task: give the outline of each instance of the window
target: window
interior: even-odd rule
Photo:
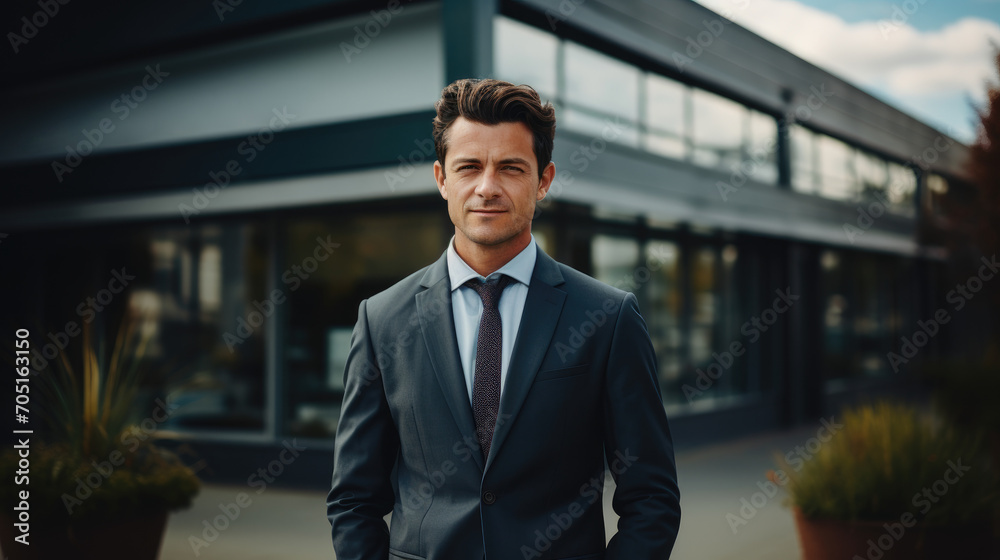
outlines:
[[[682,320],[683,303],[680,279],[680,255],[678,246],[674,242],[655,240],[646,244],[645,257],[646,266],[650,272],[650,280],[644,292],[643,312],[658,361],[658,373],[666,400],[675,400],[683,396],[677,383],[680,378],[683,361],[684,341]]]
[[[563,69],[565,88],[561,95],[567,105],[562,117],[567,127],[588,135],[605,136],[609,120],[625,130],[613,140],[629,145],[638,146],[639,96],[640,73],[638,69],[621,61],[567,40],[564,44],[564,65]]]
[[[359,301],[390,286],[404,277],[437,260],[447,246],[448,237],[438,212],[386,212],[382,211],[329,217],[297,218],[284,224],[284,257],[280,276],[286,278],[288,301],[286,305],[283,378],[285,385],[285,431],[290,435],[328,437],[335,433],[343,394],[343,378],[351,332],[356,322]],[[326,260],[314,261],[317,252],[330,254]]]
[[[645,148],[649,151],[662,155],[679,159],[685,159],[689,153],[687,124],[686,118],[690,96],[690,89],[684,85],[655,74],[647,74],[644,82],[646,107],[645,118]]]
[[[144,355],[141,392],[135,397],[139,410],[152,410],[158,398],[173,410],[157,427],[190,433],[221,432],[263,436],[267,426],[266,417],[264,339],[270,317],[259,311],[257,305],[267,301],[266,275],[270,259],[265,228],[248,222],[230,221],[185,225],[129,226],[58,232],[58,242],[43,245],[49,247],[46,265],[37,271],[37,286],[44,329],[62,328],[70,319],[80,327],[89,326],[111,338],[117,334],[122,316],[143,317],[139,327],[150,336]],[[79,359],[82,338],[68,339],[67,356],[72,360]]]
[[[888,188],[888,199],[892,205],[890,209],[898,213],[908,214],[914,212],[914,196],[916,189],[916,175],[914,171],[901,164],[890,162],[888,166],[889,183]]]
[[[637,287],[634,278],[636,270],[639,266],[639,243],[632,238],[595,235],[592,242],[592,268],[594,278],[612,286],[628,291],[635,291]]]
[[[694,163],[703,166],[728,170],[734,166],[739,166],[743,159],[743,132],[748,116],[748,109],[733,101],[705,91],[694,89],[692,93],[692,119],[693,123],[692,138]]]
[[[497,77],[518,84],[527,84],[533,87],[544,100],[557,100],[557,61],[559,41],[555,36],[535,28],[508,18],[499,17],[495,19],[494,34],[494,69]]]
[[[863,198],[869,198],[876,194],[883,195],[888,185],[888,169],[886,161],[862,150],[856,150],[855,167]]]
[[[818,194],[824,197],[839,200],[853,200],[860,194],[854,170],[853,161],[854,149],[847,144],[831,137],[821,134],[816,136],[814,146],[816,151],[818,178]]]
[[[561,41],[552,34],[505,17],[496,17],[495,22],[494,66],[497,78],[531,85],[558,106],[560,126],[605,142],[614,142],[643,149],[649,152],[729,173],[737,172],[759,183],[773,184],[777,183],[777,124],[774,118],[719,95],[696,89],[657,74],[642,71],[637,67],[571,41]]]
[[[759,182],[769,184],[776,184],[778,179],[777,158],[777,123],[773,117],[750,109],[746,138],[744,142],[744,158],[751,166],[752,172],[748,174],[753,179]]]

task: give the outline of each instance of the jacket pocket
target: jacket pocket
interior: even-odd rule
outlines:
[[[535,379],[536,382],[541,381],[571,377],[585,373],[590,369],[591,363],[585,363],[564,368],[550,369],[538,372]]]
[[[425,560],[424,557],[411,554],[390,548],[389,551],[389,559],[395,558],[407,560]]]

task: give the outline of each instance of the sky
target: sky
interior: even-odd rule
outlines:
[[[965,143],[974,142],[976,127],[975,106],[982,106],[986,100],[987,85],[1000,81],[994,61],[995,46],[1000,47],[1000,0],[848,0],[839,2],[826,0],[695,0],[718,13],[730,13],[733,21],[810,62],[825,69],[883,100]]]

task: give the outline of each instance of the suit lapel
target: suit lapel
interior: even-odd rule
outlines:
[[[513,349],[499,408],[497,425],[492,441],[490,454],[486,462],[487,470],[500,449],[527,395],[543,359],[547,352],[562,310],[566,293],[555,287],[563,283],[563,278],[556,262],[537,248],[537,258]]]
[[[415,299],[417,312],[422,333],[433,369],[455,421],[466,443],[478,442],[473,415],[457,343],[450,286],[447,271],[446,255],[442,257],[428,269],[421,281],[421,285],[428,289],[416,294]],[[481,453],[475,452],[473,456],[480,469],[484,467]]]

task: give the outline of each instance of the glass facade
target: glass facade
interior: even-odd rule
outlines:
[[[151,336],[145,353],[147,386],[138,400],[152,403],[159,397],[174,410],[159,427],[171,430],[253,435],[263,433],[268,425],[265,339],[268,303],[267,277],[271,256],[265,224],[227,221],[195,226],[134,226],[123,231],[90,230],[63,237],[45,267],[37,272],[44,300],[43,330],[70,320],[82,326],[92,325],[113,337],[123,316],[141,317],[141,326]],[[78,340],[72,339],[66,350],[70,359],[79,355]],[[106,288],[125,284],[114,297]],[[78,278],[76,283],[67,283],[65,278]]]
[[[823,304],[823,363],[824,377],[828,382],[882,376],[894,373],[886,357],[889,352],[896,351],[900,337],[911,334],[920,311],[914,262],[906,258],[825,248],[820,255],[821,280],[820,287]]]
[[[848,202],[873,202],[877,200],[888,202],[888,209],[896,214],[913,215],[915,211],[916,173],[911,169],[898,163],[889,161],[824,134],[812,131],[800,125],[793,125],[789,128],[791,172],[791,186],[795,191]]]
[[[744,174],[763,184],[775,184],[777,180],[777,124],[774,118],[719,95],[688,86],[659,74],[647,71],[569,40],[561,40],[549,33],[505,17],[495,19],[494,69],[497,77],[517,83],[537,84],[538,92],[558,106],[560,126],[581,134],[603,138],[652,153],[729,173],[742,169]],[[609,122],[614,123],[616,134],[609,135]]]
[[[283,308],[281,377],[283,384],[281,407],[285,432],[292,436],[332,437],[338,420],[343,392],[343,377],[350,340],[360,301],[390,286],[402,278],[435,261],[446,247],[449,237],[444,210],[406,212],[398,209],[389,211],[326,215],[289,220],[282,225],[281,246],[283,255],[282,276],[288,279],[288,302]],[[310,273],[306,267],[316,251],[325,252],[324,246],[330,246],[333,252]]]

